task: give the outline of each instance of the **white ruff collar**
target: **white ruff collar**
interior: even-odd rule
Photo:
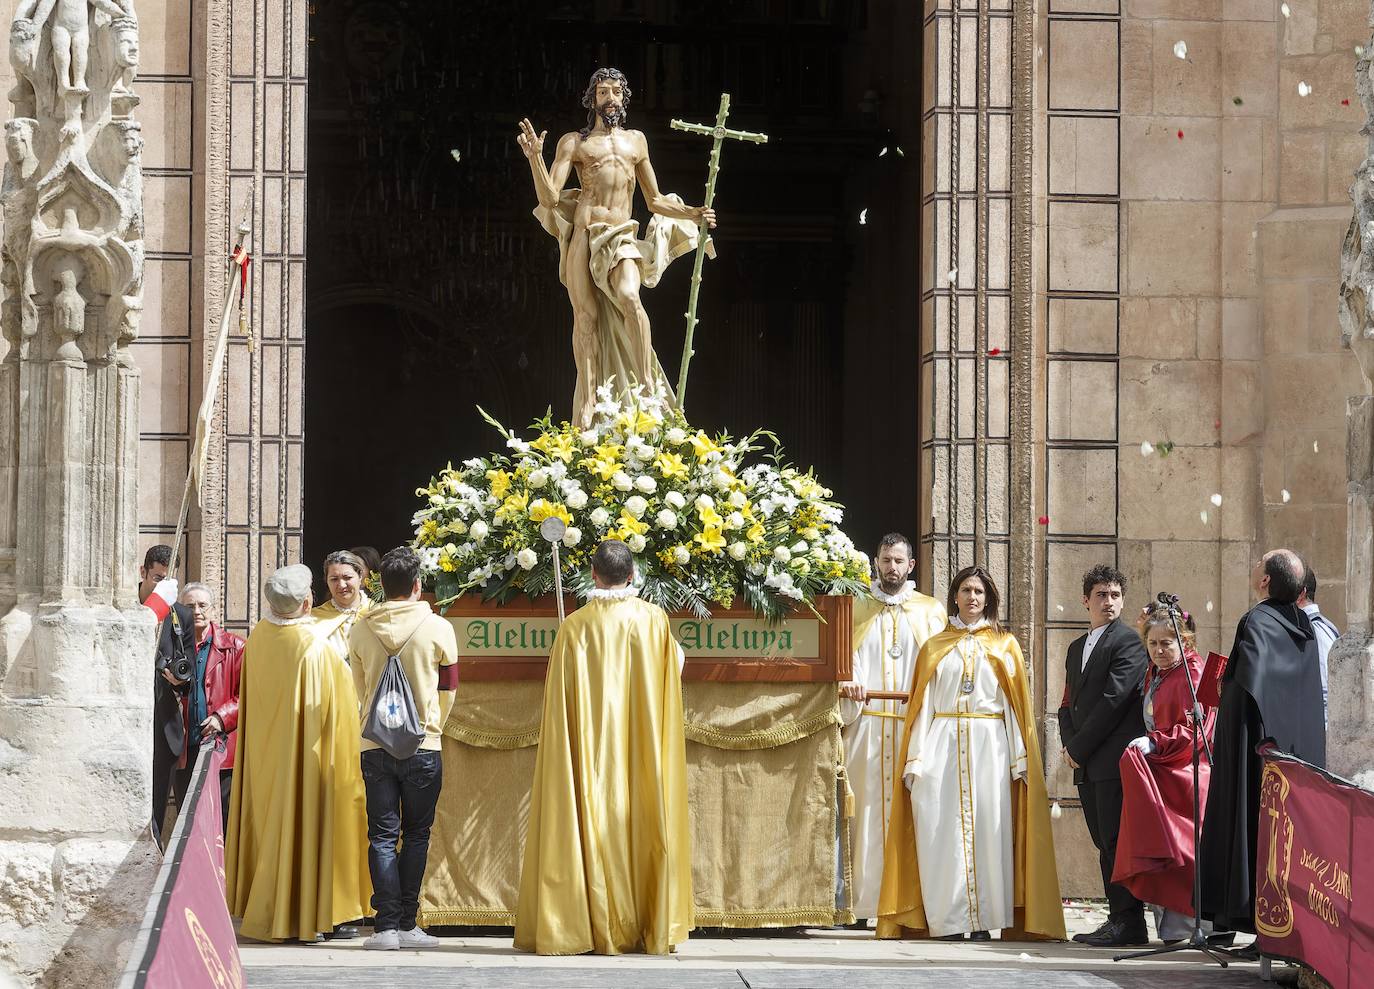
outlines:
[[[587,592],[587,600],[597,600],[618,601],[638,597],[640,591],[633,586],[614,588],[593,588]]]
[[[304,615],[291,618],[284,618],[269,611],[265,619],[275,625],[285,627],[303,624],[308,624],[314,621],[313,617],[308,613]]]
[[[870,584],[871,592],[876,599],[885,605],[893,606],[904,604],[912,595],[915,591],[915,583],[909,580],[905,582],[901,590],[895,594],[888,594],[883,591],[879,582],[873,579]]]
[[[343,615],[354,615],[358,613],[363,604],[363,597],[360,591],[357,602],[352,608],[346,608],[341,606],[331,598],[331,603],[338,612]]]
[[[985,618],[981,617],[971,625],[965,624],[957,613],[949,617],[950,624],[957,628],[970,632],[976,631],[983,628],[990,628],[990,622]]]

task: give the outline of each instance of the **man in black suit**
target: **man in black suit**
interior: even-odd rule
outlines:
[[[1083,576],[1083,603],[1090,616],[1091,630],[1068,646],[1066,661],[1066,687],[1058,718],[1067,761],[1073,768],[1087,826],[1098,851],[1109,912],[1108,921],[1092,933],[1076,935],[1074,940],[1096,947],[1115,947],[1148,943],[1143,904],[1126,887],[1111,882],[1123,799],[1118,762],[1130,741],[1146,733],[1142,711],[1142,686],[1149,659],[1138,632],[1119,621],[1127,582],[1116,568],[1098,564]]]

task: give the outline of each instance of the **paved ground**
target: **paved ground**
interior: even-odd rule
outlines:
[[[488,936],[467,931],[445,939],[441,947],[421,952],[364,952],[361,940],[305,946],[240,943],[247,984],[254,989],[310,987],[389,989],[511,989],[529,987],[574,987],[656,989],[827,989],[886,989],[945,986],[974,989],[1015,986],[1019,989],[1226,989],[1233,986],[1262,987],[1257,963],[1234,963],[1225,971],[1192,952],[1171,955],[1167,960],[1112,962],[1111,953],[1070,944],[1047,945],[880,941],[861,931],[803,930],[695,935],[674,955],[665,958],[643,956],[547,958],[514,951],[509,936]],[[1075,906],[1067,910],[1070,934],[1096,927],[1102,917],[1099,907]]]

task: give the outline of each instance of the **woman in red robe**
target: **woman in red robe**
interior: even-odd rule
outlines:
[[[1182,656],[1167,607],[1154,603],[1142,613],[1138,625],[1151,662],[1144,681],[1144,718],[1148,733],[1129,744],[1120,760],[1123,805],[1113,878],[1153,908],[1158,934],[1166,944],[1189,937],[1193,924],[1192,896],[1195,854],[1194,850],[1192,754],[1196,728],[1189,714],[1193,701],[1187,677],[1197,689],[1204,663],[1195,650],[1195,625],[1189,613],[1180,612],[1179,628],[1183,647]],[[1206,808],[1210,766],[1204,749],[1199,764],[1197,807]],[[1215,720],[1215,709],[1204,707],[1204,732],[1210,744]]]

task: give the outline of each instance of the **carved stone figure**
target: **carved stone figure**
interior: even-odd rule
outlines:
[[[136,106],[137,97],[132,93],[132,82],[137,70],[140,55],[138,25],[137,20],[127,14],[115,17],[111,24],[114,42],[115,60],[119,73],[112,88],[112,100],[133,98]]]
[[[30,118],[18,118],[5,122],[5,140],[7,159],[0,191],[0,213],[3,217],[4,253],[0,274],[5,293],[4,311],[0,313],[0,328],[11,345],[6,361],[19,360],[21,341],[33,334],[36,328],[33,317],[32,284],[28,262],[29,244],[36,191],[32,182],[39,165],[33,149],[33,131],[37,121]]]
[[[11,24],[9,58],[15,77],[15,84],[8,96],[18,115],[31,118],[37,116],[36,97],[33,79],[40,36],[38,25],[26,17],[18,16]],[[32,8],[34,2],[30,1],[25,6]]]
[[[57,287],[52,303],[53,328],[61,342],[55,354],[57,360],[82,361],[81,351],[76,342],[85,330],[86,301],[77,288],[77,273],[72,267],[66,267],[59,271],[55,280]]]

